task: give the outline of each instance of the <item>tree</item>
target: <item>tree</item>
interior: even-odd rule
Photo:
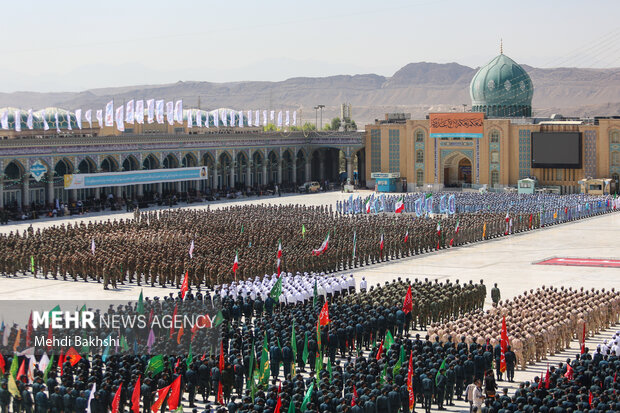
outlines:
[[[338,117],[331,119],[331,130],[337,131],[339,130],[341,125],[341,121],[339,117]]]
[[[268,123],[267,126],[266,126],[263,128],[265,132],[270,132],[277,131],[277,129],[276,125],[272,123]]]
[[[312,123],[307,122],[302,125],[304,126],[291,126],[290,129],[292,131],[315,131],[316,129],[316,125]]]

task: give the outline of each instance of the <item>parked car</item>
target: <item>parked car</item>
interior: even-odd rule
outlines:
[[[307,182],[303,184],[299,187],[299,192],[313,193],[318,192],[320,191],[321,187],[319,183],[315,181],[311,181],[313,182]]]

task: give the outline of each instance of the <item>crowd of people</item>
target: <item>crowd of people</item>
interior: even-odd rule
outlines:
[[[491,210],[420,217],[413,214],[364,214],[352,215],[335,213],[330,206],[311,207],[298,205],[278,206],[253,205],[233,206],[215,210],[171,210],[136,213],[134,219],[68,224],[42,229],[0,235],[0,273],[8,276],[30,274],[39,277],[102,282],[105,289],[128,283],[179,287],[186,272],[192,285],[208,287],[232,281],[258,277],[277,271],[330,273],[516,233],[614,210],[610,203],[579,195],[558,198],[548,197],[545,205],[553,209],[537,211],[510,195],[481,195],[477,202],[483,205],[501,205]],[[456,202],[466,202],[468,195],[464,195]]]

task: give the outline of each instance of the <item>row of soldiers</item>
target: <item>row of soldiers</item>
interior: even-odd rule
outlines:
[[[528,363],[538,362],[569,347],[572,340],[576,338],[582,341],[585,324],[586,336],[591,336],[617,323],[620,318],[620,293],[612,289],[591,290],[550,287],[544,287],[527,291],[512,300],[500,302],[485,312],[478,310],[465,314],[460,318],[441,323],[433,323],[428,330],[429,335],[444,340],[467,336],[473,341],[499,343],[502,320],[505,316],[509,340],[521,368],[525,369]]]
[[[541,227],[542,214],[515,211],[508,214],[481,212],[419,218],[411,214],[336,215],[329,207],[245,205],[228,207],[216,210],[173,210],[144,212],[136,215],[136,219],[68,224],[35,230],[30,227],[22,233],[0,234],[0,272],[6,275],[31,273],[36,276],[102,282],[105,288],[131,283],[179,287],[186,272],[191,285],[210,287],[235,280],[271,274],[278,270],[277,247],[283,246],[279,269],[289,272],[333,272],[424,253]],[[326,240],[328,247],[319,255],[311,254]],[[569,212],[561,212],[557,222],[568,218]],[[232,270],[237,256],[238,270]]]

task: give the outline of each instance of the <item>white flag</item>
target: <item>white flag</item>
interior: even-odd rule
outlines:
[[[105,125],[106,127],[113,126],[114,113],[113,106],[113,101],[111,101],[106,104],[105,115]]]
[[[164,123],[164,100],[157,100],[155,103],[155,114],[157,123],[162,124]]]
[[[44,110],[42,113],[42,117],[44,125],[44,129],[45,131],[49,130],[49,126],[46,119],[46,113]]]
[[[177,122],[182,124],[183,122],[183,107],[182,100],[177,100],[175,104],[174,119]]]
[[[144,122],[144,100],[137,100],[135,106],[135,121],[139,124],[143,124]]]
[[[297,117],[296,115],[297,111],[293,111],[293,126],[297,126]]]
[[[85,118],[89,124],[89,128],[92,128],[92,113],[91,109],[90,109],[85,112]]]
[[[222,120],[223,126],[227,127],[228,125],[228,112],[225,108],[222,112]]]
[[[230,123],[229,123],[231,127],[234,127],[235,125],[235,112],[236,111],[232,110],[230,112]]]
[[[91,250],[92,254],[95,254],[96,248],[94,239],[91,239]]]
[[[80,109],[76,109],[75,113],[76,121],[77,125],[80,130],[82,129],[82,110]]]
[[[199,108],[196,112],[196,126],[198,127],[202,127],[202,113],[200,109]]]
[[[173,125],[174,123],[174,102],[170,101],[166,103],[166,119],[169,125]]]
[[[71,121],[71,115],[68,111],[67,114],[67,121],[68,125],[67,128],[68,130],[72,130]]]
[[[285,113],[286,117],[285,115],[285,126],[290,126],[289,110],[288,112],[288,109]]]
[[[2,345],[6,347],[8,344],[9,337],[10,331],[11,330],[8,325],[4,325],[2,340]]]
[[[275,111],[271,110],[273,111],[270,111],[270,122],[274,123],[275,117]]]
[[[260,115],[259,117],[260,111],[258,110],[255,111],[255,115],[254,126],[256,127],[260,126]]]
[[[239,127],[244,127],[243,116],[243,111],[239,111],[238,113],[239,117]]]
[[[207,111],[206,110],[205,115],[204,127],[209,128],[210,124],[209,119],[209,112]]]
[[[98,127],[101,128],[103,127],[103,112],[101,109],[96,111],[96,118],[98,122]]]
[[[147,121],[150,125],[154,122],[155,114],[155,101],[154,99],[151,99],[147,100]]]
[[[268,123],[267,112],[266,110],[263,110],[263,126],[266,127]]]
[[[88,397],[86,409],[86,413],[91,413],[91,402],[94,398],[96,391],[96,382],[93,382],[93,385],[89,393],[89,397]]]
[[[219,114],[219,110],[216,110],[214,113],[213,117],[214,121],[214,127],[218,128],[219,126],[219,119],[220,115]],[[207,121],[208,123],[208,120]]]
[[[55,112],[55,121],[56,129],[57,133],[60,133],[60,128],[58,116],[58,112]]]
[[[187,111],[187,126],[188,128],[192,128],[192,113],[191,109]]]
[[[134,118],[135,112],[134,105],[134,101],[133,99],[126,103],[125,116],[125,121],[129,124],[134,124]]]
[[[19,132],[20,130],[21,132],[21,111],[20,109],[16,109],[14,115],[15,131]]]
[[[247,111],[248,121],[248,127],[251,127],[253,122],[252,121],[252,111],[250,110],[251,111]]]
[[[8,110],[4,110],[2,113],[0,120],[0,121],[2,128],[8,130]]]
[[[282,111],[279,111],[278,113],[277,126],[278,128],[282,127]]]
[[[28,355],[27,358],[29,359],[27,377],[28,377],[28,381],[32,383],[34,382],[34,378],[35,368],[34,366],[36,362],[36,359],[33,353],[32,355]]]
[[[33,114],[32,109],[30,109],[28,111],[27,126],[31,131],[33,128]]]
[[[125,128],[124,127],[124,108],[121,104],[116,110],[116,118],[117,130],[123,132]]]
[[[38,362],[38,366],[39,370],[44,372],[46,369],[50,361],[50,360],[47,354],[45,352],[41,357],[40,361]]]

